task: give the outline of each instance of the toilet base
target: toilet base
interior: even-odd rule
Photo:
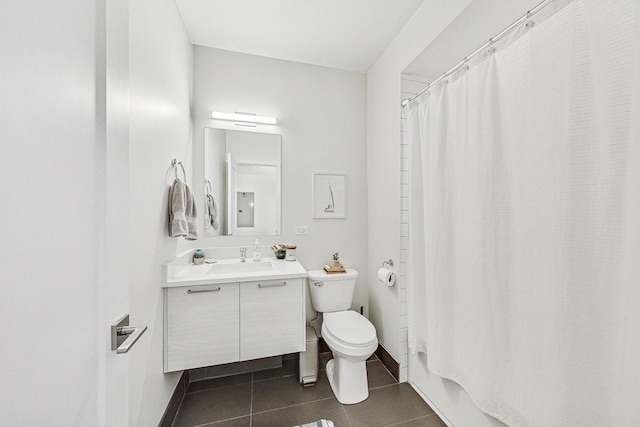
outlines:
[[[329,360],[326,366],[326,373],[333,392],[337,400],[343,404],[355,404],[363,401],[368,398],[368,385],[366,369],[366,360],[349,360],[344,358],[334,359]]]

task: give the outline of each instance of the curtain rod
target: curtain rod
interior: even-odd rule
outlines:
[[[472,57],[490,47],[495,43],[503,38],[524,22],[532,17],[543,9],[548,5],[557,0],[543,0],[543,1],[530,10],[506,28],[470,54],[439,77],[411,97],[402,101],[400,106],[405,107],[412,101],[425,92],[436,83],[452,74],[467,63]]]

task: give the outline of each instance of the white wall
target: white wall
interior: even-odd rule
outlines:
[[[204,127],[215,125],[209,117],[212,110],[230,112],[239,111],[279,117],[279,125],[257,128],[282,135],[282,236],[259,237],[261,244],[293,243],[298,245],[297,258],[308,269],[318,269],[329,261],[332,253],[340,252],[343,263],[360,271],[353,308],[363,305],[367,308],[367,292],[370,277],[367,270],[366,103],[366,80],[363,74],[203,47],[194,46],[194,103],[193,116],[194,170],[195,176],[202,176]],[[339,172],[347,174],[348,198],[347,219],[311,219],[311,194],[312,172]],[[198,239],[197,247],[228,246],[253,246],[254,237],[211,237]],[[308,226],[309,234],[305,236],[295,236],[294,226]],[[198,194],[202,194],[201,183],[195,181],[194,186]]]
[[[143,426],[157,425],[179,378],[179,374],[163,374],[163,306],[161,282],[161,265],[186,247],[185,241],[167,237],[167,218],[168,188],[174,172],[169,170],[171,159],[176,158],[183,162],[188,174],[191,170],[191,134],[192,48],[174,1],[170,0],[140,0],[130,3],[130,133],[129,172],[130,180],[129,207],[130,211],[129,246],[130,313],[132,324],[147,325],[149,329],[129,354],[131,383],[130,392],[130,425]]]
[[[0,319],[3,327],[0,363],[3,372],[0,387],[0,425],[96,425],[98,421],[98,261],[96,254],[100,224],[97,219],[96,208],[98,202],[96,166],[103,158],[96,145],[96,25],[98,21],[96,3],[83,0],[70,0],[63,3],[46,1],[4,2],[0,16],[0,160],[0,189],[2,209],[0,215],[0,265],[2,289],[0,300]]]
[[[369,274],[374,274],[383,261],[390,258],[397,262],[402,260],[400,245],[401,225],[401,202],[400,108],[401,97],[400,74],[415,57],[466,7],[470,0],[455,0],[444,2],[433,0],[426,0],[367,74],[368,91],[367,132],[368,136],[367,153],[369,198],[368,202],[369,222]],[[396,287],[372,286],[369,296],[371,318],[378,331],[378,336],[382,344],[400,365],[402,379],[406,379],[407,369],[406,351],[401,350],[401,329],[406,329],[406,324],[401,324],[401,317],[406,323],[406,312],[400,312],[400,289],[403,285],[400,280]]]

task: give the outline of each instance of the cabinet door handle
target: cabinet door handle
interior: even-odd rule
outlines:
[[[259,283],[258,286],[260,288],[264,288],[281,287],[286,286],[287,283],[286,282],[282,282],[280,283],[269,283],[265,284]]]
[[[215,292],[217,292],[221,290],[221,287],[216,287],[218,288],[206,289],[199,289],[191,290],[193,289],[188,289],[188,293],[191,294],[196,293]]]

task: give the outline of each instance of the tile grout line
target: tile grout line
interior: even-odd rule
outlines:
[[[433,414],[429,414],[414,418],[408,420],[395,423],[384,426],[387,427],[391,427],[398,426],[404,424],[408,422],[419,420],[425,418],[430,417],[434,415],[437,417],[437,416],[434,412]]]
[[[294,407],[317,402],[333,399],[336,397],[332,396],[330,397],[322,398],[314,400],[302,402],[291,405],[276,408],[264,410],[264,411],[257,412],[255,413],[256,415],[279,410],[292,408]]]
[[[255,383],[259,383],[274,380],[291,377],[295,377],[297,375],[295,374],[290,374],[286,375],[276,376],[270,378],[266,378],[255,380],[254,378],[253,382]]]
[[[370,388],[369,391],[374,390],[376,390],[387,387],[398,386],[400,383],[395,382],[397,383],[386,384],[375,387]]]
[[[248,383],[244,383],[228,386],[194,392],[193,394],[214,390],[218,390],[231,387],[240,386],[247,384],[249,384],[250,388],[250,409],[249,414],[241,415],[234,417],[222,419],[204,423],[205,424],[198,424],[187,426],[190,427],[206,427],[221,422],[226,422],[232,420],[240,419],[249,416],[250,418],[250,427],[252,420],[251,415],[253,396],[253,390],[252,383],[250,382]],[[187,394],[186,393],[181,402],[179,409],[181,408],[185,398],[186,398]],[[174,418],[174,422],[172,423],[171,427],[175,427],[174,424],[178,414],[176,414],[176,418]]]
[[[251,373],[250,400],[249,422],[250,421],[249,427],[253,426],[252,425],[253,411],[253,398],[254,380],[254,372]]]
[[[246,415],[242,415],[240,416],[234,417],[216,421],[209,422],[204,424],[199,424],[191,426],[189,427],[208,427],[212,426],[217,423],[224,422],[225,422],[242,419],[242,418],[246,417]]]
[[[353,424],[352,424],[350,419],[346,410],[346,408],[344,404],[341,404],[342,408],[346,418],[349,425],[349,427],[353,427]]]
[[[219,390],[227,388],[236,387],[241,386],[247,384],[251,384],[251,381],[247,382],[244,382],[217,387],[207,388],[206,389],[193,391],[185,394],[185,396],[191,394],[196,394],[200,393],[209,392],[213,390]]]
[[[389,375],[393,378],[395,383],[398,384],[400,384],[400,380],[399,382],[395,377],[390,371],[385,364],[380,361],[383,367]]]

